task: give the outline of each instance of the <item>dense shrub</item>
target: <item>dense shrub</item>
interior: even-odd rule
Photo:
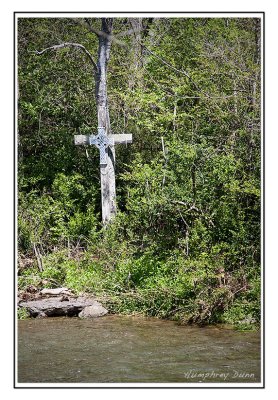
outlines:
[[[125,45],[112,48],[108,72],[108,89],[112,132],[133,132],[133,145],[116,147],[117,161],[116,165],[118,214],[114,222],[104,229],[101,223],[100,203],[99,154],[95,148],[77,148],[73,143],[73,135],[78,132],[91,133],[96,131],[97,116],[91,67],[78,52],[66,49],[36,57],[35,51],[56,43],[57,39],[84,44],[94,55],[97,38],[69,19],[50,19],[24,18],[19,20],[19,98],[18,223],[19,285],[22,289],[33,281],[38,285],[65,285],[78,292],[86,291],[104,297],[114,312],[138,312],[195,323],[260,321],[260,44],[260,21],[255,18],[156,18],[151,21],[143,20],[139,43],[132,35],[120,36]],[[127,18],[115,18],[114,29],[116,33],[126,32]],[[98,27],[99,20],[92,21]]]

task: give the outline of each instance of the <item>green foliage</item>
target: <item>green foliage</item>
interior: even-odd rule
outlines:
[[[17,309],[17,319],[20,320],[24,320],[30,318],[30,317],[29,313],[27,309],[23,307]]]
[[[21,18],[18,25],[19,127],[18,173],[18,247],[21,254],[33,258],[36,266],[42,258],[43,272],[29,268],[20,269],[19,286],[24,288],[33,281],[45,280],[47,285],[65,285],[78,292],[90,292],[106,298],[115,312],[137,312],[177,319],[184,322],[209,323],[220,322],[244,325],[248,320],[260,321],[260,31],[260,21],[255,18],[158,18],[137,20],[139,28],[137,35],[119,36],[123,46],[113,43],[108,71],[108,92],[112,132],[129,132],[133,134],[133,146],[118,146],[116,163],[118,216],[105,230],[100,223],[100,202],[99,155],[95,148],[77,148],[72,141],[75,133],[93,133],[97,125],[97,117],[92,69],[84,54],[75,49],[66,49],[37,56],[34,52],[63,41],[83,44],[93,55],[97,54],[97,38],[82,25],[63,18]],[[114,18],[114,33],[119,34],[131,28],[129,18]],[[93,26],[100,26],[97,18],[92,20]]]
[[[54,246],[58,246],[63,247],[66,243],[88,242],[96,240],[98,220],[92,204],[87,206],[88,202],[93,200],[93,193],[82,184],[83,179],[78,173],[67,177],[63,174],[58,174],[53,183],[49,192],[44,191],[42,194],[36,191],[29,192],[28,194],[21,192],[19,196],[18,235],[18,240],[19,248],[23,251],[28,252],[32,251],[32,245],[39,244],[41,248],[42,252],[47,252]]]
[[[20,272],[20,274],[17,281],[19,290],[26,290],[29,285],[33,285],[37,287],[40,285],[41,279],[39,272],[36,268],[29,268]]]

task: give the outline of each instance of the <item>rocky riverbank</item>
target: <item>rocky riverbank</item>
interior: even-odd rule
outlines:
[[[100,317],[107,314],[108,310],[102,306],[102,304],[90,296],[75,296],[71,291],[64,287],[60,288],[50,289],[44,289],[40,291],[36,291],[35,288],[27,292],[19,292],[18,301],[17,303],[18,309],[25,309],[31,318],[42,318],[58,316],[66,316],[70,317],[77,316],[81,318],[93,318]]]

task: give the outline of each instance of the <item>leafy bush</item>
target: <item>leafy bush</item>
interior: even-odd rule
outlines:
[[[24,18],[19,20],[18,33],[19,114],[18,209],[18,246],[20,254],[32,260],[28,268],[19,267],[19,287],[24,288],[33,281],[36,285],[65,285],[78,292],[84,291],[103,296],[115,312],[138,312],[200,324],[222,322],[235,324],[250,318],[256,321],[260,319],[260,72],[260,20],[256,18],[164,18],[142,21],[139,43],[132,35],[120,36],[127,44],[112,51],[108,71],[111,129],[115,132],[132,132],[134,138],[132,146],[118,146],[116,167],[118,215],[105,229],[100,222],[101,201],[98,151],[93,147],[73,146],[73,135],[79,132],[91,134],[97,127],[97,114],[91,69],[78,52],[67,49],[37,57],[33,50],[47,47],[61,37],[68,41],[81,43],[93,53],[97,45],[97,37],[84,34],[84,27],[67,19],[48,19]],[[127,18],[114,18],[115,33],[126,31]],[[99,19],[93,19],[93,25],[97,26]]]

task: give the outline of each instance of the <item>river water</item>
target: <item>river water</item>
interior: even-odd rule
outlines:
[[[201,327],[181,326],[171,321],[154,319],[122,316],[106,316],[89,320],[81,320],[77,318],[55,318],[24,320],[18,322],[18,383],[153,383],[194,382],[247,383],[260,382],[260,332],[240,332],[218,326]]]

